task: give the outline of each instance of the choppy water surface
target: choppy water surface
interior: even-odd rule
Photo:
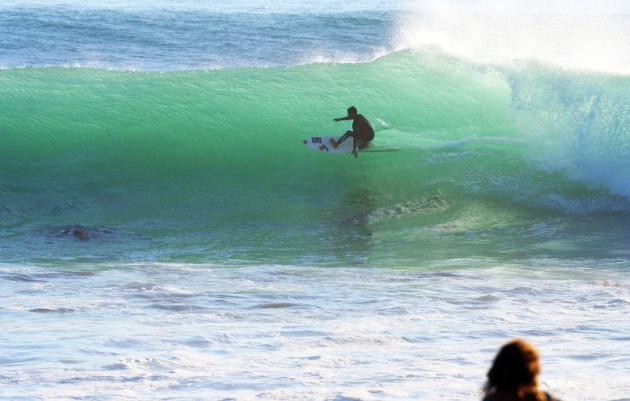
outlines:
[[[546,260],[524,261],[507,265],[480,260],[452,260],[405,269],[375,268],[310,268],[290,266],[224,267],[201,265],[139,265],[116,267],[57,269],[2,265],[0,276],[5,291],[0,312],[3,328],[2,399],[81,399],[102,398],[129,399],[439,399],[467,400],[477,398],[491,359],[506,338],[523,337],[532,340],[543,354],[542,386],[567,399],[622,399],[627,396],[628,333],[630,329],[626,316],[630,307],[630,285],[625,264],[613,261],[577,264]]]

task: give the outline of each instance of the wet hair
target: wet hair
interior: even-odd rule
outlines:
[[[91,233],[88,231],[84,229],[75,229],[72,234],[80,239],[84,239],[83,240],[91,238]]]
[[[495,358],[492,366],[487,375],[488,381],[485,387],[485,394],[487,395],[495,391],[503,391],[515,396],[518,400],[529,401],[547,401],[546,395],[538,389],[538,385],[537,376],[540,372],[539,357],[538,353],[532,345],[521,339],[510,341],[500,349]]]
[[[356,114],[357,112],[357,110],[355,106],[352,106],[347,109],[347,111],[348,115],[352,114]]]

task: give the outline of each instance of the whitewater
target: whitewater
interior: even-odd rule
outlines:
[[[564,400],[630,400],[630,391],[630,235],[630,8],[623,2],[454,1],[266,2],[143,1],[9,0],[0,5],[0,287],[0,398],[4,400],[254,400],[302,400],[480,399],[487,371],[498,348],[512,338],[525,338],[541,351],[541,388]],[[332,121],[353,105],[370,120],[377,134],[372,147],[358,155],[325,155],[305,148],[301,141],[309,136],[341,134],[348,126]],[[77,228],[91,232],[87,241],[71,234]]]

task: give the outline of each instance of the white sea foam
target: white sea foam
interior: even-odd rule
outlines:
[[[524,337],[539,347],[543,360],[542,386],[565,399],[621,399],[627,392],[626,362],[630,356],[625,346],[630,328],[625,317],[630,309],[630,282],[627,277],[628,264],[621,261],[602,262],[535,260],[507,265],[481,260],[469,259],[420,264],[412,269],[307,268],[291,266],[221,267],[197,265],[126,265],[94,270],[91,275],[49,274],[47,269],[5,264],[0,267],[0,274],[5,296],[0,319],[12,322],[0,345],[2,370],[0,398],[10,400],[26,397],[53,397],[60,400],[85,399],[103,394],[116,399],[275,399],[433,399],[468,400],[478,398],[490,360],[501,344],[513,337]],[[76,309],[71,313],[35,313],[28,310],[36,307]],[[281,308],[259,308],[269,301],[288,304]],[[154,309],[155,302],[181,308]]]

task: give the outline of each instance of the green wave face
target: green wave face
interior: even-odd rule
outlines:
[[[422,252],[417,245],[437,236],[456,236],[486,230],[523,230],[568,216],[583,216],[594,213],[616,216],[627,207],[626,195],[630,192],[626,160],[630,160],[628,78],[567,71],[536,65],[484,67],[424,51],[405,51],[363,64],[317,64],[286,68],[255,68],[163,73],[142,73],[84,69],[46,68],[0,71],[0,215],[4,236],[37,242],[64,227],[86,225],[106,239],[109,232],[133,236],[130,240],[109,240],[118,253],[132,254],[135,249],[155,249],[155,255],[188,255],[193,258],[242,256],[267,261],[331,255],[313,248],[314,243],[329,241],[337,256],[380,246],[379,256]],[[305,148],[300,141],[308,136],[341,134],[349,122],[333,123],[352,104],[368,117],[377,131],[373,147],[355,159],[348,155],[325,155]],[[33,255],[47,258],[51,252],[38,250]],[[459,253],[471,250],[460,245]]]

